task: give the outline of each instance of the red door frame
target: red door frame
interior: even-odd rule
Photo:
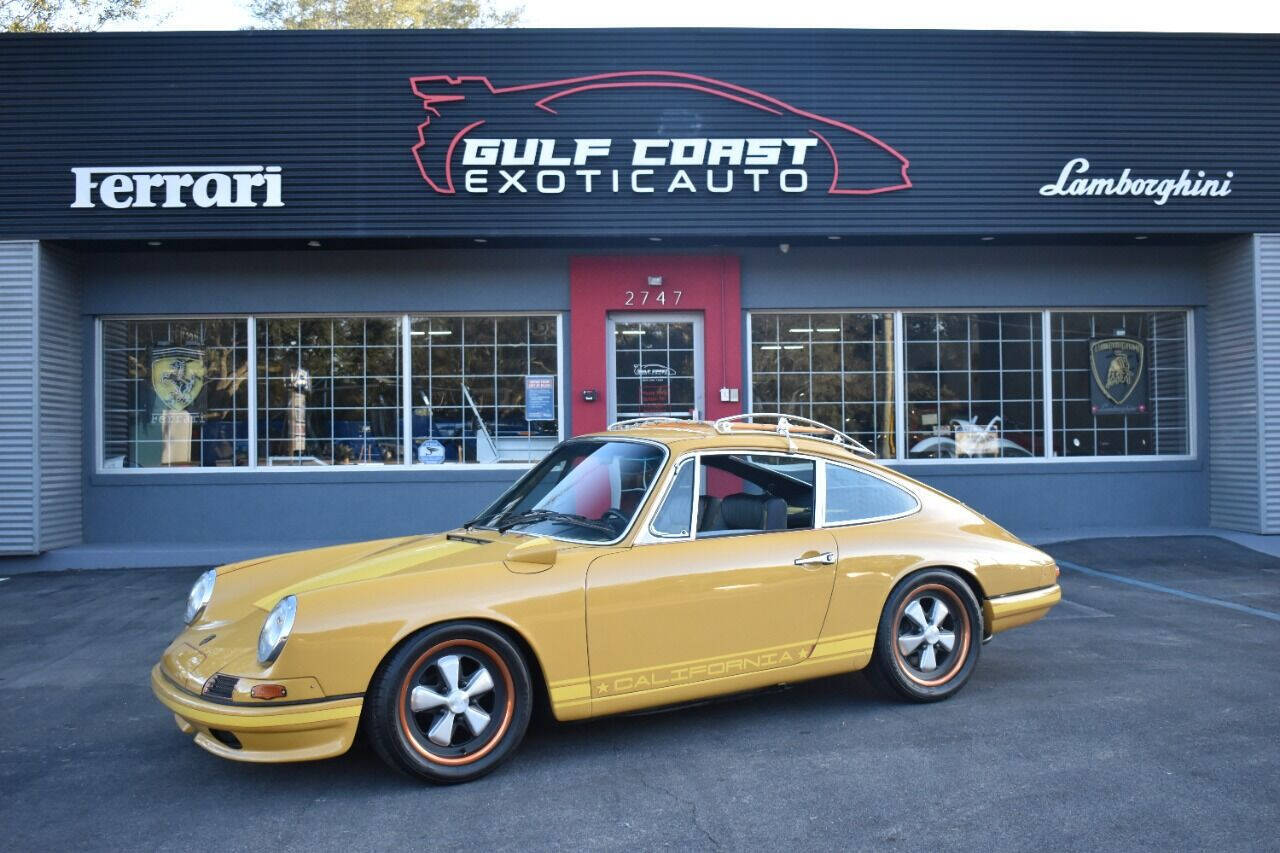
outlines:
[[[666,311],[703,314],[705,418],[714,419],[741,412],[741,402],[721,402],[721,388],[733,389],[742,400],[742,328],[739,258],[731,255],[654,255],[626,256],[581,256],[570,258],[570,296],[572,431],[577,434],[602,430],[607,426],[607,317],[610,313]],[[659,287],[646,283],[654,276],[660,276],[664,283]],[[584,392],[595,391],[595,401],[585,401]],[[667,294],[664,303],[655,302],[658,291]]]

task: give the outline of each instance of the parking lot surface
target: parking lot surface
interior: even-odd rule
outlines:
[[[1060,849],[1275,849],[1280,814],[1280,621],[1213,602],[1235,602],[1280,618],[1280,561],[1212,537],[1088,541],[1045,546],[1059,559],[1094,571],[1063,570],[1064,602],[1042,622],[1001,635],[985,647],[971,683],[952,701],[915,707],[882,698],[858,676],[838,677],[685,709],[578,724],[536,723],[511,763],[476,783],[448,788],[426,787],[385,767],[361,744],[347,756],[311,764],[253,765],[223,761],[196,748],[149,693],[148,671],[179,626],[185,594],[197,571],[149,570],[19,575],[0,583],[0,822],[6,849],[300,850],[626,848],[993,850]],[[1155,588],[1194,593],[1195,600]]]

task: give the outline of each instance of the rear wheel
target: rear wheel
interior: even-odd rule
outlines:
[[[532,690],[527,666],[518,650],[503,634],[487,626],[471,623],[450,623],[427,629],[405,643],[381,665],[369,693],[368,733],[376,752],[391,766],[435,783],[467,782],[491,771],[508,758],[523,738],[528,725],[532,703]]]
[[[870,671],[877,682],[906,699],[919,702],[939,701],[956,693],[969,678],[977,662],[981,645],[982,627],[981,611],[973,592],[955,572],[943,569],[931,569],[913,575],[899,584],[887,600],[881,617]]]

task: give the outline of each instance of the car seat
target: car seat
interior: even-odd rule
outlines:
[[[782,530],[787,528],[787,505],[783,499],[767,494],[736,493],[726,496],[719,507],[724,529],[735,530],[758,530],[765,531]]]

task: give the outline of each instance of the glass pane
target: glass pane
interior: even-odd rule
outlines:
[[[533,470],[481,514],[476,521],[477,526],[504,529],[509,526],[531,535],[542,535],[586,541],[611,541],[622,534],[645,499],[664,461],[665,452],[656,446],[632,441],[575,440],[560,445]]]
[[[103,320],[103,383],[104,465],[108,468],[195,467],[240,467],[249,463],[247,389],[248,373],[247,320],[238,318]],[[297,337],[296,324],[284,333]]]
[[[692,515],[694,464],[686,462],[681,467],[669,492],[651,526],[653,532],[659,535],[676,536],[688,536]]]
[[[828,524],[846,523],[899,515],[913,510],[916,505],[915,499],[904,491],[872,475],[827,462],[826,467],[826,502],[825,519]]]
[[[557,323],[554,315],[481,317],[415,316],[410,321],[411,379],[412,464],[530,462],[542,458],[559,440],[558,363]]]
[[[1042,376],[1040,372],[1040,341],[1041,315],[1034,312],[947,313],[943,314],[905,314],[903,320],[908,340],[905,348],[906,392],[906,453],[911,458],[1021,458],[1043,455],[1042,426]]]
[[[843,430],[872,449],[879,457],[895,456],[893,394],[893,315],[876,313],[752,313],[751,318],[752,340],[752,409],[761,412],[775,411],[815,419]],[[937,342],[929,342],[924,345],[936,359]]]
[[[259,400],[257,461],[262,466],[318,466],[360,464],[400,464],[402,455],[401,373],[400,320],[394,317],[337,317],[333,318],[271,318],[258,321]]]
[[[1053,445],[1055,454],[1069,456],[1158,455],[1188,453],[1188,382],[1187,313],[1183,311],[1097,312],[1052,312],[1050,341],[1053,360],[1054,416]]]
[[[686,321],[671,322],[615,322],[614,381],[614,396],[616,416],[619,420],[650,416],[687,416],[696,408],[696,385],[693,344],[694,323]]]

